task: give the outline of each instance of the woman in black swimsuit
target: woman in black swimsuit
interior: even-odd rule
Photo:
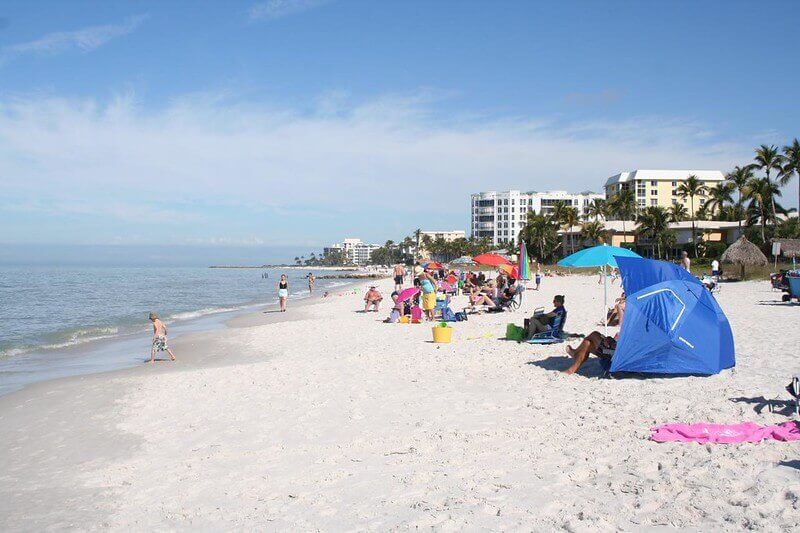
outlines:
[[[280,281],[277,285],[280,305],[280,311],[285,313],[286,309],[286,301],[288,298],[288,283],[286,275],[281,275]]]

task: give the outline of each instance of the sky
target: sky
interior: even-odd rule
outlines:
[[[599,191],[608,175],[638,168],[729,169],[749,162],[758,144],[786,145],[798,134],[800,71],[792,37],[800,20],[800,2],[677,1],[667,2],[605,2],[289,0],[205,2],[176,1],[5,1],[0,4],[0,243],[43,244],[320,247],[350,236],[377,243],[401,239],[418,228],[434,230],[468,229],[470,193],[503,189]],[[796,207],[796,181],[786,190],[784,205]]]

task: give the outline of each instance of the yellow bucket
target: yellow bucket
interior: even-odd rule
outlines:
[[[433,339],[434,343],[450,343],[452,338],[452,328],[448,327],[434,326],[436,327],[432,327]]]

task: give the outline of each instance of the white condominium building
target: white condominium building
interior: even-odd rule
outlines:
[[[466,238],[466,232],[462,230],[454,230],[450,231],[420,231],[420,238],[426,235],[435,240],[440,238],[447,242],[451,242],[457,239]]]
[[[547,214],[551,212],[556,204],[560,202],[578,209],[579,214],[583,214],[588,206],[596,199],[604,199],[602,194],[589,193],[571,194],[565,191],[529,192],[522,192],[518,190],[500,191],[493,191],[471,194],[471,231],[473,236],[480,238],[489,237],[493,244],[508,241],[516,243],[519,232],[525,224],[528,212],[533,211],[540,214]]]
[[[345,238],[342,243],[333,244],[329,247],[324,248],[323,252],[326,256],[333,250],[342,250],[346,255],[348,262],[360,266],[367,265],[370,261],[372,252],[376,249],[380,247],[379,245],[367,244],[356,238]]]

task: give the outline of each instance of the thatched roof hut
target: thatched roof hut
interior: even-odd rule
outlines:
[[[781,254],[785,257],[800,257],[800,239],[778,238],[772,240],[772,242],[779,242],[781,245]]]
[[[766,266],[769,262],[767,258],[760,249],[760,248],[751,242],[742,234],[731,246],[729,246],[722,255],[721,259],[723,263],[741,265],[741,278],[744,279],[746,266]]]

